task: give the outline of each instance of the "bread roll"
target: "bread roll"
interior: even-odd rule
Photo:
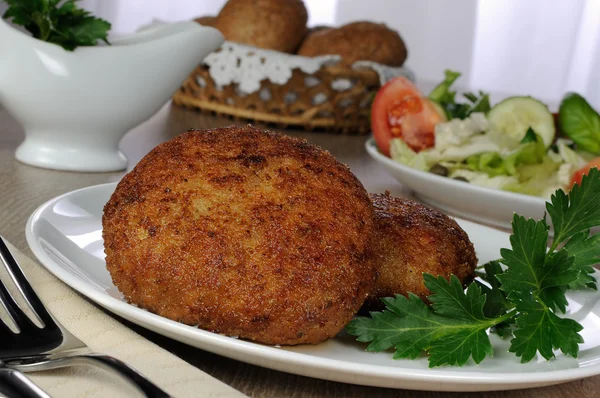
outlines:
[[[215,16],[202,16],[194,19],[194,21],[200,24],[205,26],[214,27],[216,23],[217,17]]]
[[[215,27],[222,32],[226,40],[254,46],[261,48],[291,53],[295,51],[306,34],[308,14],[304,4],[301,0],[229,0],[218,15]]]
[[[407,57],[407,49],[399,34],[385,25],[366,21],[359,21],[348,24],[336,29],[323,29],[307,35],[297,54],[310,57],[329,54],[341,55],[343,64],[351,64],[360,60],[366,60],[392,66],[402,66]]]

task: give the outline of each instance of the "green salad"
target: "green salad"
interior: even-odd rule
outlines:
[[[545,104],[535,98],[527,96],[510,97],[490,107],[489,95],[481,92],[477,94],[466,93],[464,102],[457,101],[456,94],[451,88],[456,79],[461,75],[457,72],[446,71],[446,79],[432,90],[426,101],[430,102],[443,117],[434,125],[434,145],[424,149],[416,148],[401,136],[390,136],[389,154],[392,159],[410,167],[482,186],[548,198],[558,189],[569,190],[574,182],[581,182],[581,177],[594,163],[594,158],[600,154],[600,116],[581,95],[568,93],[562,100],[558,114],[553,115]]]

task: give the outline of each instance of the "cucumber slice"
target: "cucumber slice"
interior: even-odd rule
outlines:
[[[551,113],[545,104],[531,97],[525,96],[517,96],[508,98],[492,107],[487,116],[490,129],[504,134],[509,137],[514,138],[515,142],[519,143],[525,135],[530,126],[543,140],[546,148],[550,147],[555,137],[555,128],[554,119]]]

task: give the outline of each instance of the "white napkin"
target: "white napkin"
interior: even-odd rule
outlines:
[[[160,387],[175,397],[241,397],[246,396],[142,337],[88,302],[38,264],[28,258],[7,242],[10,249],[23,269],[31,284],[52,314],[71,332],[87,344],[92,350],[118,358],[142,373]],[[52,397],[75,397],[79,398],[98,397],[136,397],[136,391],[114,374],[92,366],[75,366],[61,369],[26,374]]]

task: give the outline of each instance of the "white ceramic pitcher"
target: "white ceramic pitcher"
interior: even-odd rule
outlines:
[[[216,29],[201,26],[194,22],[183,22],[154,27],[124,38],[113,40],[110,46],[79,47],[73,52],[66,51],[62,47],[35,39],[9,25],[0,18],[0,102],[24,127],[26,138],[16,151],[16,157],[21,162],[40,167],[76,171],[115,171],[125,169],[128,162],[118,148],[119,142],[126,132],[147,119],[159,110],[204,57],[218,48],[224,39]]]

